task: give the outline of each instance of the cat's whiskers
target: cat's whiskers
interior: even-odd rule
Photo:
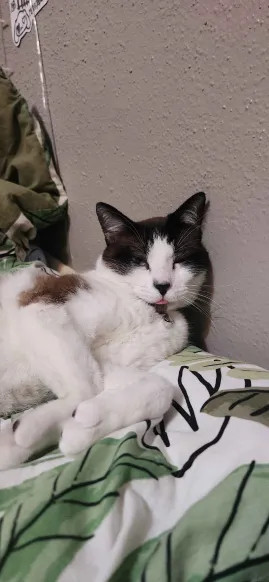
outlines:
[[[202,298],[208,300],[210,303],[215,305],[221,309],[222,309],[221,303],[220,305],[216,300],[212,298],[210,294],[204,293],[200,293],[199,291],[196,295],[197,299],[200,298]],[[190,289],[187,290],[190,291],[190,294],[195,295],[194,291],[193,291]]]
[[[195,302],[190,305],[190,306],[202,315],[204,315],[209,321],[211,326],[217,331],[216,328],[215,323],[213,320],[210,310],[206,309],[206,307],[205,306],[201,307],[202,306],[196,303],[198,302]],[[186,297],[185,299],[187,299]],[[183,299],[184,301],[184,298]]]
[[[177,245],[181,250],[182,247],[182,243],[190,237],[192,233],[196,231],[196,230],[200,230],[200,225],[198,224],[199,225],[192,226],[188,228],[178,240]]]

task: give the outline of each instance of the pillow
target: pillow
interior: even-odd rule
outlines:
[[[189,370],[207,389],[210,398],[205,401],[201,408],[201,412],[204,412],[213,416],[220,417],[231,416],[248,420],[256,421],[269,426],[269,371],[255,365],[247,364],[227,358],[219,357],[213,355],[202,351],[195,347],[190,347],[179,354],[167,359],[174,365],[181,365],[181,369]]]

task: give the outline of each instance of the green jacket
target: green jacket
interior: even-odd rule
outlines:
[[[26,102],[0,67],[0,271],[18,267],[24,260],[29,249],[30,241],[34,240],[38,231],[47,227],[67,216],[67,197],[62,183],[56,171],[53,159],[51,147],[37,116],[30,113]]]

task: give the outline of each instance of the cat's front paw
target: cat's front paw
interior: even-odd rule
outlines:
[[[14,433],[16,429],[16,422],[13,426],[11,423],[7,423],[0,431],[0,470],[3,470],[15,467],[21,464],[27,460],[32,454],[32,450],[27,448],[20,447],[16,442],[14,437]]]
[[[32,411],[28,411],[22,415],[14,433],[14,437],[17,445],[23,448],[31,448],[41,450],[50,444],[57,443],[59,436],[59,428],[55,422],[54,425],[50,426],[50,418],[46,418],[41,407],[40,407]]]
[[[80,403],[75,411],[74,410],[73,416],[77,422],[85,428],[91,428],[96,427],[101,424],[102,418],[102,412],[100,409],[100,405],[97,399],[92,399],[86,400]]]
[[[79,425],[73,418],[67,421],[64,426],[59,444],[59,447],[62,453],[67,456],[74,456],[80,453],[92,445],[91,439],[92,440],[88,430]]]
[[[61,451],[68,456],[72,456],[77,454],[89,447],[105,435],[99,403],[94,398],[80,403],[74,412],[72,418],[67,421],[64,425],[59,445]]]

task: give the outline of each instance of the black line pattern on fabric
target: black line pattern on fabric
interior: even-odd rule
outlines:
[[[165,428],[164,420],[162,420],[159,424],[160,432],[160,436],[162,440],[166,447],[170,447],[170,443],[168,435]]]
[[[152,551],[144,568],[141,577],[141,582],[146,582],[146,578],[147,578],[146,574],[148,566],[155,553],[156,553],[160,546],[161,541],[158,541]]]
[[[172,580],[172,563],[171,548],[171,544],[172,532],[169,532],[169,533],[166,540],[166,568],[167,578],[167,582],[171,582]]]
[[[242,562],[237,563],[217,573],[215,573],[209,578],[204,578],[203,582],[214,582],[217,580],[226,579],[230,576],[237,573],[262,564],[269,562],[269,553],[262,556],[255,558],[245,560]],[[254,578],[246,580],[245,578],[243,582],[250,582],[255,580],[263,582],[267,582],[265,577],[261,578]]]
[[[194,415],[192,416],[187,413],[187,412],[177,401],[173,400],[172,403],[173,408],[180,414],[192,429],[195,433],[199,428],[196,419],[196,417]]]
[[[190,371],[188,366],[180,366],[178,374],[178,385],[184,398],[186,405],[188,410],[185,410],[181,404],[177,400],[173,399],[172,404],[173,408],[180,414],[194,432],[199,430],[198,422],[187,391],[184,385],[183,380],[183,374],[185,370]],[[200,374],[192,372],[198,379],[203,385],[205,385],[210,394],[214,393],[220,386],[222,377],[221,376],[221,370],[217,368],[216,373],[216,380],[215,385],[213,388]],[[153,431],[155,435],[160,437],[166,447],[170,447],[170,441],[165,427],[164,420],[157,426],[159,427],[154,427]]]
[[[267,530],[269,526],[269,514],[268,516],[263,524],[261,529],[257,538],[253,544],[251,548],[250,553],[253,553],[256,549],[262,537],[263,537]]]
[[[1,516],[0,519],[0,547],[2,547],[2,530],[3,520],[3,516]]]
[[[225,418],[221,426],[219,431],[215,437],[210,441],[202,446],[191,454],[189,458],[186,462],[181,469],[173,472],[172,475],[177,478],[182,478],[185,474],[192,466],[195,460],[205,451],[219,442],[223,435],[230,421],[230,417],[225,417]]]
[[[164,420],[162,420],[158,425],[153,428],[153,432],[155,435],[160,437],[163,442],[164,445],[168,448],[170,445],[170,443],[167,432],[166,431],[164,423]],[[160,430],[160,432],[158,432],[158,431],[158,426]]]
[[[61,473],[59,472],[55,479],[53,483],[52,489],[52,493],[51,498],[53,500],[56,493],[58,482],[59,479],[61,475]]]
[[[220,363],[221,367],[225,367],[225,366],[231,369],[235,368],[231,364],[237,363],[233,361],[228,361],[224,362],[220,359],[219,358],[212,361],[215,363]],[[214,364],[204,364],[203,367],[206,368],[212,368],[212,365],[216,365]]]
[[[187,366],[183,366],[179,369],[178,378],[178,385],[182,393],[186,403],[188,410],[188,412],[175,400],[172,401],[173,406],[181,415],[192,429],[195,433],[199,428],[196,418],[189,396],[185,387],[183,383],[183,376],[184,370],[189,370]]]
[[[94,537],[94,533],[87,537],[77,536],[72,534],[64,536],[53,534],[47,536],[35,538],[24,543],[19,543],[23,535],[31,529],[45,513],[48,509],[52,507],[55,503],[63,501],[63,497],[68,494],[105,481],[107,477],[111,474],[113,470],[121,466],[135,469],[156,480],[159,478],[146,468],[134,463],[118,462],[118,457],[115,457],[110,466],[103,475],[95,479],[80,482],[73,480],[71,485],[57,492],[56,491],[58,481],[61,474],[61,469],[54,480],[51,487],[51,494],[47,500],[43,505],[20,529],[16,529],[19,516],[23,505],[19,504],[16,511],[11,531],[10,539],[4,554],[0,558],[0,571],[1,573],[8,559],[13,552],[34,543],[42,541],[57,539],[68,539],[80,541],[85,541]],[[133,438],[137,438],[137,434],[130,434],[123,440],[122,440],[116,450],[117,454],[121,446],[129,440]],[[137,462],[141,459],[137,457]],[[86,456],[89,452],[87,450]],[[82,462],[85,458],[84,455]]]
[[[215,385],[213,386],[199,373],[195,371],[191,370],[190,369],[191,372],[207,390],[209,394],[209,396],[213,396],[219,389],[221,384],[222,376],[221,370],[222,369],[218,368],[215,370],[216,374],[216,378]]]
[[[119,463],[115,462],[115,463],[112,468],[116,468],[121,466],[125,467],[129,467],[135,469],[136,469],[145,473],[152,478],[156,480],[158,480],[158,477],[153,474],[150,470],[145,468],[146,467],[141,467],[141,466],[126,462],[121,462]]]
[[[123,440],[122,440],[118,446],[117,451],[118,452],[122,446],[124,444],[130,440],[136,440],[137,438],[137,434],[132,432],[132,433],[127,434],[126,438]]]
[[[225,395],[240,393],[238,394],[240,395],[244,393],[252,393],[256,394],[260,392],[267,394],[269,394],[269,390],[263,389],[259,392],[257,388],[247,389],[241,388],[243,389],[233,389],[224,391],[224,390],[219,392],[219,393],[214,395],[210,398],[202,405],[201,410],[202,411],[210,401],[212,402],[218,399],[218,398],[222,398]]]
[[[142,437],[141,436],[141,441],[143,445],[146,449],[158,451],[158,453],[160,449],[158,447],[151,445],[150,446],[147,442],[146,444],[145,438],[147,433],[151,427],[151,422],[152,421],[148,420],[146,422],[146,429]],[[153,433],[156,434],[154,430],[153,428]]]
[[[87,541],[93,538],[93,534],[92,534],[88,536],[83,536],[67,534],[57,534],[53,535],[39,536],[20,545],[13,548],[13,552],[19,551],[31,545],[39,542],[55,540],[66,540],[79,541],[77,542],[83,541]]]
[[[219,556],[222,544],[235,518],[242,499],[243,494],[246,487],[249,479],[255,467],[255,461],[252,461],[248,467],[246,472],[242,479],[236,494],[230,513],[226,522],[218,538],[213,555],[211,561],[211,565],[208,574],[204,580],[204,582],[211,582],[214,572]]]
[[[19,504],[16,510],[14,520],[13,522],[9,540],[7,546],[6,551],[6,555],[8,556],[12,550],[12,545],[13,547],[14,540],[17,536],[17,534],[15,534],[17,526],[19,516],[21,512],[22,508],[22,504]],[[2,561],[0,558],[0,572],[2,568]],[[3,519],[1,522],[2,527],[2,523]]]
[[[265,413],[265,412],[269,412],[269,404],[266,405],[250,413],[250,416],[254,417],[259,416]]]
[[[83,469],[83,468],[85,464],[88,459],[89,456],[92,449],[92,447],[90,447],[86,452],[83,457],[81,463],[78,468],[77,472],[74,478],[74,481],[76,481],[79,475]]]
[[[11,547],[15,537],[18,520],[20,514],[22,509],[22,504],[19,504],[17,508],[11,530],[10,537],[8,544],[7,550],[8,552]]]
[[[76,505],[86,507],[94,507],[98,505],[108,498],[115,498],[120,496],[120,494],[116,491],[111,491],[113,492],[109,492],[102,496],[99,500],[92,502],[84,502],[80,500],[71,499],[67,499],[59,500],[59,503],[74,505]]]
[[[169,465],[160,461],[158,461],[154,459],[148,458],[147,460],[147,464],[148,462],[153,464],[157,466],[161,466],[167,469],[169,469]],[[133,453],[125,452],[127,453],[123,453],[117,457],[117,461],[122,458],[125,457],[139,461],[139,458],[132,454]],[[144,460],[142,459],[141,459],[142,461]],[[159,453],[159,448],[158,451]]]
[[[157,427],[156,425],[153,429],[153,432],[155,436],[160,436],[160,434],[157,429]]]
[[[242,366],[238,367],[240,368],[234,368],[237,369],[241,372],[246,372],[246,379],[248,379],[248,376],[249,372],[255,372],[258,374],[257,378],[261,377],[261,380],[264,372],[266,372],[268,371],[264,369],[259,367],[250,368],[246,368]],[[260,373],[260,377],[259,375]]]
[[[231,410],[232,410],[237,406],[242,403],[252,399],[260,392],[255,392],[247,395],[242,398],[241,398],[231,404],[228,409]]]

